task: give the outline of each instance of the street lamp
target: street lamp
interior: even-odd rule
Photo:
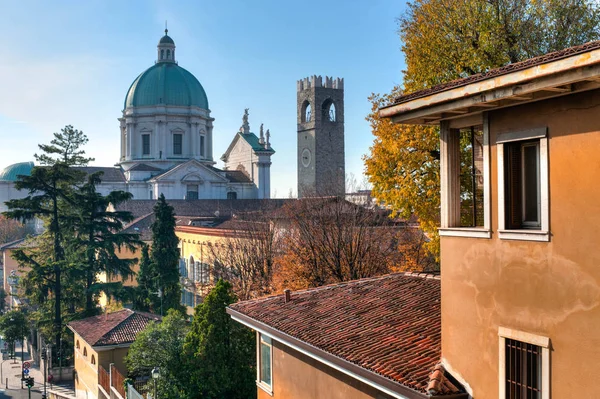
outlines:
[[[151,375],[153,379],[154,383],[154,399],[157,399],[157,381],[160,376],[160,372],[158,367],[154,367],[151,372]]]
[[[47,358],[47,346],[42,347],[41,357],[43,361],[44,359],[44,366],[43,364],[44,370],[44,391],[42,395],[42,399],[47,399],[47,367],[48,363]]]

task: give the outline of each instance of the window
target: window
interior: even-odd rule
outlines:
[[[167,53],[167,59],[170,59],[170,51],[168,48]]]
[[[304,122],[309,122],[311,121],[312,113],[312,109],[311,104],[307,101],[305,101],[302,106],[301,113],[301,121]]]
[[[88,348],[84,347],[83,354],[84,357],[87,357],[87,349]]]
[[[96,360],[94,355],[92,355],[91,360],[91,364],[94,365],[96,364]]]
[[[237,193],[232,191],[233,192],[228,192],[227,195],[227,199],[230,200],[236,200],[237,198]]]
[[[173,134],[173,154],[176,155],[181,155],[182,153],[182,134]]]
[[[533,141],[510,143],[505,146],[504,152],[505,194],[505,226],[510,229],[530,228],[539,230],[541,226],[540,215],[540,207],[541,203],[540,186],[539,140]]]
[[[266,390],[271,394],[272,388],[272,343],[271,338],[259,333],[258,358],[258,386]]]
[[[164,58],[164,50],[161,50],[161,56],[160,57],[162,61]]]
[[[500,327],[499,331],[500,341],[500,359],[499,370],[500,398],[513,399],[548,399],[550,386],[549,378],[550,374],[549,349],[549,339],[544,337]]]
[[[78,340],[76,342],[76,348],[79,349],[80,349],[80,344]]]
[[[142,134],[142,155],[149,155],[150,153],[150,135],[148,134]]]
[[[500,238],[507,239],[549,241],[548,214],[548,166],[546,128],[517,132],[499,134],[497,140],[498,162],[498,174],[499,234]]]
[[[195,269],[195,282],[203,284],[209,284],[210,282],[210,265],[206,263],[196,262]]]
[[[186,193],[186,199],[191,200],[196,200],[199,198],[198,193],[198,185],[196,184],[187,184]]]
[[[205,156],[205,137],[204,135],[200,135],[200,155],[203,159]]]
[[[491,238],[490,185],[489,128],[487,116],[484,114],[480,125],[452,126],[449,121],[442,121],[441,126],[440,160],[441,202],[441,227],[439,231],[441,236],[453,236],[483,238]]]
[[[323,103],[322,108],[322,121],[336,122],[336,110],[335,105],[331,99],[328,99]]]

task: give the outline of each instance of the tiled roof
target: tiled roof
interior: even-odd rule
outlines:
[[[429,375],[441,359],[440,281],[438,277],[424,274],[401,273],[353,281],[300,291],[292,292],[290,301],[286,303],[282,295],[237,303],[230,306],[229,313],[235,316],[236,312],[246,317],[258,326],[266,326],[319,350],[383,377],[413,391],[426,395],[430,379]],[[453,389],[440,393],[460,393],[455,385]]]
[[[150,313],[135,311],[128,309],[124,309],[119,311],[111,313],[90,317],[80,320],[69,322],[68,327],[80,336],[91,346],[103,346],[128,344],[134,342],[138,333],[142,331],[151,321],[159,321],[162,317]]]
[[[139,217],[135,219],[125,227],[122,231],[122,233],[131,234],[139,234],[139,239],[143,241],[152,241],[152,231],[151,227],[155,219],[154,213],[150,213]]]
[[[192,200],[178,200],[170,199],[166,202],[173,207],[176,216],[214,217],[217,210],[220,217],[227,217],[235,213],[243,212],[256,211],[267,209],[275,209],[279,208],[289,201],[295,201],[288,199],[267,199],[263,200],[249,199],[223,200],[210,200],[206,199]],[[115,209],[119,211],[129,211],[136,218],[152,213],[157,200],[134,200],[136,199],[119,204]]]
[[[553,52],[516,63],[509,64],[499,68],[493,69],[487,72],[476,74],[470,76],[434,86],[433,87],[397,97],[391,106],[406,102],[470,84],[519,71],[532,67],[555,61],[575,55],[598,49],[600,49],[600,41],[594,41],[585,44]]]
[[[158,171],[162,171],[162,169],[143,163],[139,163],[128,170],[131,171]]]
[[[86,167],[77,167],[76,169],[80,170],[88,174],[92,174],[98,172],[104,172],[100,179],[104,182],[124,182],[126,181],[125,177],[121,168],[111,167],[88,166]]]

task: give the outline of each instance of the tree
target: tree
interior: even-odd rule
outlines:
[[[151,304],[151,309],[156,312],[164,313],[171,309],[183,310],[181,303],[181,292],[179,266],[178,268],[180,252],[178,247],[179,241],[175,233],[175,220],[173,207],[167,203],[162,193],[154,208],[155,220],[152,225],[151,268],[150,275],[154,277],[154,293],[161,293],[158,295],[150,293],[149,299]]]
[[[75,239],[71,243],[71,250],[80,259],[76,260],[83,275],[85,287],[85,316],[93,316],[97,311],[95,298],[101,290],[108,294],[121,288],[122,283],[98,283],[97,278],[98,274],[103,272],[109,275],[117,275],[127,279],[133,272],[131,266],[136,263],[137,259],[123,259],[118,257],[116,252],[124,248],[134,251],[140,244],[137,234],[123,233],[124,224],[133,220],[132,214],[127,211],[111,211],[107,210],[110,204],[115,206],[132,198],[132,194],[122,191],[112,191],[106,197],[95,190],[101,179],[102,171],[88,176],[87,183],[74,193],[77,214],[73,221],[72,226],[75,232]]]
[[[153,273],[149,253],[149,249],[148,245],[143,244],[139,270],[136,277],[137,281],[137,286],[134,291],[134,299],[133,303],[134,309],[144,311],[149,311],[152,303],[151,299],[155,294],[155,282],[157,278]]]
[[[17,220],[11,219],[4,216],[0,214],[0,244],[8,243],[9,242],[24,238],[29,235],[34,233],[33,228],[30,224],[25,224],[21,223]]]
[[[284,211],[290,226],[282,232],[283,254],[278,263],[277,278],[284,280],[277,283],[284,288],[291,288],[295,289],[320,286],[325,284],[369,277],[388,272],[396,254],[395,228],[386,213],[361,207],[339,198],[329,197],[325,198],[308,198],[299,200],[287,205]]]
[[[2,288],[0,288],[0,314],[4,314],[6,307],[6,301],[7,295],[6,291]]]
[[[25,314],[21,311],[14,310],[6,313],[0,317],[0,331],[5,341],[9,343],[14,353],[15,343],[17,341],[22,341],[27,334],[27,320]]]
[[[186,337],[184,345],[185,356],[188,361],[188,398],[218,399],[222,398],[237,399],[244,399],[256,397],[255,340],[254,333],[250,330],[232,320],[226,312],[226,307],[235,302],[236,298],[230,283],[220,279],[201,304],[196,307],[195,313],[190,332]]]
[[[180,311],[170,310],[160,323],[152,322],[141,332],[137,336],[135,341],[130,347],[125,361],[130,377],[148,377],[155,366],[160,368],[161,377],[157,382],[158,398],[175,398],[184,397],[188,389],[188,374],[191,370],[186,370],[185,361],[183,357],[183,347],[185,338],[189,330],[189,325]]]
[[[39,292],[46,296],[48,292],[52,292],[54,308],[54,327],[55,345],[59,346],[63,329],[62,306],[63,271],[67,270],[68,264],[65,253],[65,236],[69,234],[68,226],[73,215],[72,210],[76,204],[73,198],[73,187],[83,181],[84,173],[71,167],[85,165],[92,159],[83,157],[83,152],[79,147],[88,141],[85,134],[67,125],[60,133],[54,133],[54,138],[49,145],[38,145],[42,151],[41,155],[36,154],[35,158],[41,165],[33,168],[29,176],[20,176],[15,185],[16,189],[28,192],[28,197],[6,201],[9,210],[3,214],[9,218],[26,221],[38,218],[45,220],[46,230],[39,240],[47,242],[39,247],[47,251],[46,256],[36,257],[30,256],[23,250],[15,251],[15,256],[21,265],[29,266],[32,270],[32,282],[38,285]]]
[[[230,282],[238,298],[244,300],[270,294],[272,289],[273,268],[278,249],[276,231],[269,217],[269,210],[266,203],[261,211],[240,215],[237,219],[228,222],[228,228],[232,231],[229,235],[218,243],[208,247],[214,266],[214,275]]]
[[[439,132],[436,127],[393,125],[389,119],[379,119],[378,109],[393,103],[399,95],[427,88],[442,83],[564,48],[600,38],[600,7],[592,0],[465,0],[460,2],[452,0],[414,0],[408,4],[408,12],[399,19],[399,32],[407,67],[403,74],[403,86],[394,87],[388,95],[373,94],[370,98],[373,110],[367,117],[376,138],[365,160],[367,176],[373,185],[373,195],[399,215],[406,217],[413,214],[418,217],[422,228],[432,240],[426,245],[431,254],[439,257],[439,239],[437,232],[439,221]]]

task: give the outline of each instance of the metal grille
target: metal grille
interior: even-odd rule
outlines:
[[[541,348],[538,346],[506,338],[505,342],[506,399],[542,399],[541,382],[541,369],[542,363]]]

